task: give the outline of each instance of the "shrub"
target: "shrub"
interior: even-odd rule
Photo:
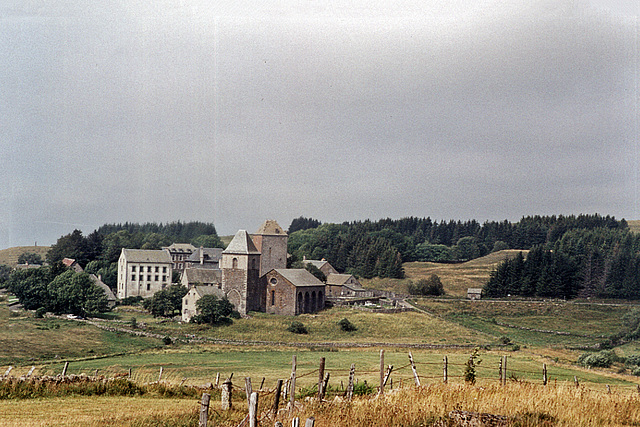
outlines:
[[[308,334],[308,331],[304,324],[298,321],[294,321],[288,326],[287,331],[297,334]]]
[[[614,353],[610,350],[604,350],[599,352],[591,354],[587,353],[582,354],[578,359],[578,363],[584,366],[589,367],[595,367],[606,368],[610,367],[617,358]]]
[[[410,294],[414,295],[437,296],[444,295],[444,289],[440,279],[436,274],[433,274],[426,279],[420,279],[414,283],[415,282],[408,282],[408,290]]]
[[[465,367],[464,376],[464,380],[469,383],[473,385],[476,381],[476,367],[483,361],[479,357],[479,348],[475,348],[468,360]]]
[[[631,366],[640,366],[640,354],[633,354],[626,359],[626,365]]]
[[[510,338],[506,336],[501,336],[498,340],[500,344],[507,345],[509,345],[511,342]]]
[[[640,366],[636,367],[632,370],[632,375],[636,376],[640,376]]]
[[[47,311],[45,307],[39,307],[35,312],[35,317],[38,318],[43,318]]]
[[[357,327],[346,318],[344,318],[337,323],[340,327],[342,331],[348,332],[352,332],[357,330]]]
[[[164,336],[162,340],[164,344],[165,345],[170,345],[172,344],[172,340],[169,336],[165,336],[165,338]]]
[[[374,391],[374,387],[370,385],[365,381],[361,382],[359,382],[355,384],[354,385],[354,392],[353,390],[354,395],[368,395],[373,393]]]

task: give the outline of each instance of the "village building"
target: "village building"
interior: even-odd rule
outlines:
[[[118,282],[117,295],[119,299],[129,297],[140,296],[145,298],[151,296],[156,292],[171,284],[173,261],[168,251],[164,250],[151,250],[129,249],[123,248],[118,263]]]
[[[205,286],[197,285],[191,287],[187,293],[182,299],[182,321],[189,322],[193,316],[198,314],[196,302],[204,295],[214,295],[221,299],[225,297],[224,292],[217,286]]]
[[[184,270],[186,267],[185,261],[196,251],[196,247],[188,243],[174,243],[167,247],[162,247],[161,249],[167,252],[170,256],[173,263],[173,270],[180,271]]]
[[[256,248],[260,253],[260,276],[264,276],[268,272],[273,269],[279,269],[286,268],[287,262],[287,253],[288,235],[278,224],[275,220],[266,220],[254,235],[252,235],[252,240]]]
[[[63,258],[62,263],[65,267],[69,268],[77,272],[81,272],[85,270],[79,265],[75,259],[67,258]]]
[[[305,269],[273,269],[263,276],[263,281],[266,287],[266,294],[267,298],[266,313],[284,315],[296,315],[304,313],[312,313],[321,310],[325,307],[325,284],[323,283]]]
[[[184,260],[184,269],[197,268],[204,269],[202,268],[211,269],[219,269],[219,265],[223,249],[221,248],[205,248],[201,247],[196,249],[191,255]]]
[[[117,298],[116,297],[108,285],[103,282],[101,275],[97,276],[91,273],[89,276],[92,282],[97,286],[103,290],[107,298],[107,303],[109,308],[115,307]]]
[[[482,288],[468,288],[467,293],[467,298],[471,300],[480,300],[481,298],[482,292]]]
[[[331,274],[338,274],[338,272],[329,262],[324,259],[320,260],[308,260],[304,257],[302,263],[305,265],[309,264],[314,266],[327,276]]]
[[[215,286],[221,289],[222,287],[222,271],[218,269],[204,268],[189,268],[184,270],[181,276],[181,285],[188,289],[195,285]]]
[[[373,296],[373,292],[365,290],[357,279],[353,275],[347,274],[328,274],[326,282],[326,297],[329,298],[349,297],[356,298],[364,298]]]

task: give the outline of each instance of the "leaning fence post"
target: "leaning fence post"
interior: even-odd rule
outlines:
[[[29,378],[32,374],[36,367],[34,366],[32,366],[28,373],[27,372],[26,378]]]
[[[264,385],[265,379],[265,378],[264,376],[261,382],[259,390],[262,390]]]
[[[290,410],[293,411],[295,406],[295,391],[296,375],[297,359],[296,355],[293,355],[292,360],[292,370],[290,382],[289,386],[290,400]]]
[[[221,404],[222,410],[230,410],[232,407],[232,383],[230,379],[228,379],[222,384],[221,400]]]
[[[7,377],[13,368],[12,366],[9,366],[4,375],[3,376],[3,377]]]
[[[215,385],[215,387],[218,388],[219,386],[220,373],[218,371],[216,374]]]
[[[249,377],[245,377],[245,388],[247,403],[247,405],[250,405],[250,397],[252,393],[252,387],[251,378]]]
[[[355,364],[352,364],[350,369],[348,386],[347,387],[347,391],[346,396],[349,401],[353,400],[352,399],[354,388],[355,367]]]
[[[445,355],[443,358],[443,381],[445,384],[448,383],[448,357]]]
[[[379,375],[380,373],[380,379],[379,394],[383,394],[384,392],[384,372],[385,368],[384,363],[384,349],[380,349],[380,370]]]
[[[305,427],[314,427],[315,419],[314,417],[310,417],[309,419],[308,417],[305,423]]]
[[[546,386],[548,382],[547,370],[547,366],[546,363],[543,363],[543,385],[545,385]]]
[[[66,361],[64,366],[63,369],[61,376],[64,377],[66,374],[69,363],[70,362]]]
[[[277,382],[274,400],[273,411],[276,416],[277,414],[280,400],[280,396],[282,387],[283,381],[282,379],[278,379]]]
[[[322,357],[320,358],[319,371],[318,392],[317,397],[318,401],[322,401],[323,397],[323,391],[322,393],[323,387],[324,375],[325,363],[325,359],[326,358]]]
[[[206,393],[203,393],[201,403],[199,422],[199,427],[207,427],[208,419],[208,412],[210,400],[210,395]]]
[[[411,352],[409,352],[409,358],[412,370],[413,373],[416,386],[420,387],[420,381],[417,372],[414,360]]]
[[[249,426],[252,427],[257,427],[258,402],[258,393],[256,392],[252,392],[250,397],[249,408]]]
[[[388,381],[390,376],[393,369],[393,365],[388,365],[387,370],[385,374],[382,386],[384,388],[386,385]]]
[[[576,375],[575,377],[574,375],[574,382],[577,389],[579,386],[579,382]]]

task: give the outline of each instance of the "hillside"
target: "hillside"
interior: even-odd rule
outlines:
[[[630,230],[635,233],[640,233],[640,220],[628,220],[627,223],[628,225]]]
[[[13,266],[17,265],[17,261],[20,255],[24,253],[35,253],[39,255],[45,260],[46,255],[50,248],[51,247],[45,246],[20,246],[6,249],[0,250],[0,264],[4,264],[6,265]]]
[[[412,262],[403,264],[406,276],[405,280],[375,278],[370,280],[361,280],[363,286],[374,289],[407,293],[407,280],[416,280],[426,278],[432,274],[438,274],[443,284],[447,296],[465,297],[468,288],[482,288],[488,279],[492,270],[504,259],[514,257],[517,253],[522,252],[526,255],[528,251],[514,250],[502,250],[464,263],[450,264],[427,262]]]

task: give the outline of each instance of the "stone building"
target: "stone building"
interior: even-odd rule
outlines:
[[[171,258],[173,263],[173,269],[177,271],[181,271],[186,268],[185,261],[197,250],[194,246],[188,243],[174,243],[167,247],[163,247],[160,249],[167,251]]]
[[[266,288],[266,313],[285,315],[296,315],[304,313],[310,313],[318,311],[324,308],[325,304],[325,285],[305,269],[271,269],[263,278],[263,282]]]
[[[334,298],[343,297],[372,297],[373,293],[364,289],[357,279],[353,275],[347,274],[328,274],[326,282],[326,298],[332,297]]]
[[[156,292],[171,284],[173,262],[168,251],[162,250],[151,250],[129,249],[123,248],[118,263],[118,284],[117,295],[119,299],[135,296],[150,297]]]
[[[338,274],[338,272],[329,262],[324,259],[320,260],[307,260],[306,257],[302,261],[304,265],[309,264],[314,266],[327,276],[331,274]]]
[[[222,273],[220,269],[202,268],[189,268],[184,270],[181,276],[181,285],[188,289],[193,286],[199,285],[210,286],[215,286],[221,289],[222,285]]]
[[[224,292],[216,286],[192,286],[187,293],[182,299],[182,321],[189,322],[193,316],[198,314],[196,303],[203,295],[214,295],[219,298],[224,298]]]
[[[184,268],[187,269],[194,268],[219,269],[219,264],[223,249],[221,248],[207,248],[199,247],[189,257],[184,260]]]
[[[266,220],[254,235],[251,236],[257,250],[261,253],[260,262],[260,277],[273,269],[284,269],[287,265],[287,253],[288,235],[278,224],[275,220]]]
[[[248,311],[263,311],[265,296],[259,273],[261,255],[246,230],[239,230],[222,254],[220,264],[222,272],[222,289],[229,300],[241,315],[246,315]]]

